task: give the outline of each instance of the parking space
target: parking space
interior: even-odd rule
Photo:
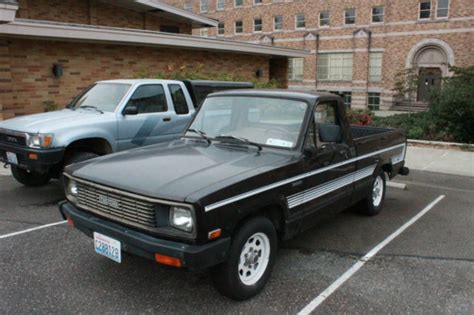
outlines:
[[[318,314],[341,313],[474,313],[474,223],[473,202],[474,178],[414,171],[410,177],[397,179],[408,184],[408,190],[389,188],[384,211],[376,217],[366,217],[346,211],[281,245],[273,275],[265,290],[254,299],[238,303],[222,297],[213,288],[207,272],[192,273],[160,267],[153,262],[129,255],[125,256],[121,265],[94,253],[92,240],[63,224],[19,235],[0,239],[0,313],[127,313],[274,313],[297,313],[356,263],[370,250],[399,228],[440,195],[446,195],[444,199],[380,251],[313,311]],[[40,189],[30,189],[20,186],[9,176],[0,176],[0,235],[61,221],[56,204],[61,198],[61,190],[57,182]]]

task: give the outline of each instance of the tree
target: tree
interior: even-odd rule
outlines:
[[[395,99],[401,103],[407,101],[409,102],[410,106],[412,106],[414,101],[416,98],[416,94],[418,89],[419,79],[418,72],[418,68],[414,67],[415,68],[410,68],[404,69],[396,73],[395,77],[395,81],[394,88],[391,90],[395,92]]]

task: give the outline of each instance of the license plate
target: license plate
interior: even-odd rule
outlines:
[[[17,165],[18,163],[17,155],[14,153],[10,152],[6,152],[8,162],[12,164],[13,164]]]
[[[119,263],[121,263],[121,242],[96,232],[94,232],[94,242],[95,252]]]

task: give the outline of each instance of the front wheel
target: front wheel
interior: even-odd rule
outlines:
[[[50,181],[51,177],[49,172],[43,173],[39,173],[32,171],[25,170],[17,167],[17,166],[10,165],[11,171],[13,176],[17,181],[26,186],[31,187],[37,187],[46,185]]]
[[[274,226],[270,220],[264,217],[257,217],[246,222],[237,232],[234,236],[232,244],[230,249],[228,261],[216,267],[213,271],[212,276],[216,289],[222,294],[235,300],[244,300],[254,296],[260,292],[264,287],[270,276],[275,260],[277,248],[277,235]]]

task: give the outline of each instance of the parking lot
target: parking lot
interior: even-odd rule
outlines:
[[[313,311],[318,314],[343,313],[359,314],[376,313],[465,313],[474,313],[474,178],[415,171],[408,177],[398,177],[397,181],[407,183],[407,191],[389,187],[384,211],[376,217],[366,217],[346,211],[281,245],[273,275],[264,291],[257,297],[245,302],[235,302],[221,296],[215,291],[206,272],[192,273],[160,267],[156,263],[128,255],[118,264],[94,253],[92,240],[64,224],[60,224],[20,234],[13,233],[61,221],[56,205],[62,198],[61,188],[54,182],[43,188],[26,188],[15,182],[11,176],[0,176],[0,313],[18,314],[35,313],[222,313],[295,314],[303,309],[343,275],[366,254],[396,231],[441,195],[446,196],[380,250],[356,272],[348,276],[345,282],[336,285],[334,293],[323,300]]]

